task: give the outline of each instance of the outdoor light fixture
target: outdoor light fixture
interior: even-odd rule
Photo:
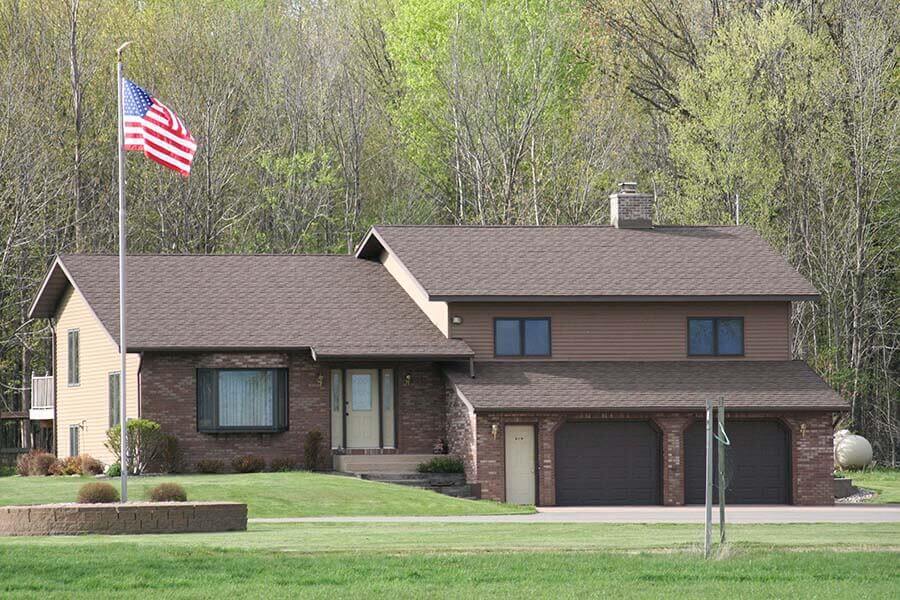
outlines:
[[[453,316],[452,319],[452,323],[456,325],[459,325],[463,323],[463,318],[460,316]]]
[[[495,423],[491,425],[491,435],[493,439],[497,439],[499,434],[499,424]]]
[[[322,388],[324,383],[324,375],[320,372],[317,377],[317,381],[320,388]]]
[[[405,386],[409,386],[411,384],[412,380],[411,374],[407,373],[404,377],[404,384]]]
[[[800,433],[801,437],[805,437],[807,429],[807,424],[805,423],[801,423],[800,426]]]

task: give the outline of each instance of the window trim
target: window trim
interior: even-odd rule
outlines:
[[[290,401],[290,369],[286,367],[196,367],[195,372],[195,416],[196,430],[200,433],[214,434],[219,433],[281,433],[289,430]],[[202,427],[200,419],[200,391],[201,383],[200,372],[203,370],[213,371],[216,375],[215,380],[215,399],[213,403],[213,411],[214,419],[218,424],[218,373],[222,371],[280,371],[284,373],[284,391],[283,424],[270,426],[220,426]],[[277,375],[275,390],[277,395],[278,386]],[[273,415],[273,421],[277,422],[277,415]]]
[[[529,317],[502,316],[493,318],[492,326],[493,348],[493,357],[498,358],[543,358],[552,357],[552,321],[551,317]],[[528,321],[546,321],[548,330],[548,352],[545,354],[525,354],[525,323]],[[519,354],[497,354],[497,321],[519,321]]]
[[[80,386],[80,328],[71,328],[67,330],[67,387],[76,387]],[[75,368],[74,370],[76,377],[73,381],[72,372],[73,374],[72,363],[72,333],[76,334],[75,336],[77,349],[76,353]]]
[[[686,320],[686,352],[688,357],[694,357],[707,358],[711,357],[720,358],[739,358],[745,356],[746,348],[745,340],[746,334],[744,317],[740,316],[688,316]],[[741,348],[740,353],[726,354],[719,353],[718,332],[718,322],[721,320],[738,320],[741,324]],[[712,353],[692,353],[690,339],[690,324],[692,320],[711,320],[713,323],[713,349]]]
[[[109,427],[111,428],[121,423],[114,423],[113,421],[114,409],[110,392],[111,392],[110,385],[113,376],[118,376],[119,394],[115,406],[119,408],[121,404],[122,382],[120,370],[115,370],[107,372],[107,392],[109,404]],[[119,415],[119,421],[121,421],[121,415]]]

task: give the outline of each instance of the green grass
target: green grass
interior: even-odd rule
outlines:
[[[133,477],[129,479],[129,500],[143,500],[149,489],[163,482],[176,482],[184,487],[190,500],[238,501],[248,503],[249,517],[293,517],[316,516],[475,515],[533,512],[533,508],[501,504],[496,502],[463,500],[419,489],[362,480],[350,477],[303,472],[213,475],[185,475],[154,477]],[[74,502],[78,488],[94,478],[70,477],[14,477],[0,478],[0,505]],[[118,479],[109,479],[110,483],[119,486]]]
[[[612,596],[627,598],[841,597],[894,598],[900,586],[899,524],[853,524],[741,525],[730,528],[732,542],[716,560],[704,561],[697,550],[702,528],[689,525],[565,524],[257,524],[244,533],[104,537],[0,538],[0,598],[185,597],[323,597],[559,598]]]
[[[850,470],[842,472],[844,476],[852,479],[854,485],[875,491],[877,495],[870,502],[886,504],[891,503],[900,503],[900,469],[894,469],[882,467],[864,470]]]

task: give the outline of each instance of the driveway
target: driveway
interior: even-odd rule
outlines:
[[[538,508],[535,514],[523,515],[388,517],[317,517],[295,518],[250,518],[251,523],[357,522],[374,523],[612,523],[704,523],[704,506],[674,507],[616,507],[550,507]],[[744,505],[726,508],[726,523],[867,523],[900,522],[900,505],[849,505],[816,507]],[[718,508],[714,507],[713,521],[718,522]]]

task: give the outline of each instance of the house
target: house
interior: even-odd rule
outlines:
[[[703,501],[705,400],[725,397],[730,502],[828,504],[832,502],[832,422],[848,405],[803,362],[791,358],[790,304],[816,300],[815,289],[749,227],[654,227],[650,221],[652,198],[628,184],[611,196],[611,226],[527,227],[375,226],[351,256],[275,255],[137,255],[128,257],[128,414],[158,421],[180,444],[189,466],[202,459],[228,459],[245,454],[301,459],[306,433],[321,430],[333,451],[336,470],[406,469],[441,447],[464,460],[467,478],[485,498],[543,505],[632,504],[678,505]],[[109,462],[103,442],[107,428],[118,420],[118,293],[116,256],[57,256],[31,308],[31,316],[51,319],[55,336],[56,436],[60,456],[87,452]]]

